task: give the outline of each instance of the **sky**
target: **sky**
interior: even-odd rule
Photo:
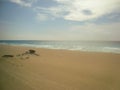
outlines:
[[[120,41],[120,0],[0,0],[0,40],[93,40],[112,41]]]

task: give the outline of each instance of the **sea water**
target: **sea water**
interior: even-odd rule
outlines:
[[[120,41],[48,41],[44,40],[46,41],[42,40],[0,40],[0,44],[14,45],[17,46],[25,46],[29,47],[42,48],[54,49],[58,49],[73,50],[85,51],[92,52],[106,52],[115,53],[119,53],[120,55]]]

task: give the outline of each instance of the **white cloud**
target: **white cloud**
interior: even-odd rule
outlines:
[[[53,0],[55,1],[59,4],[58,5],[53,7],[54,6],[47,8],[41,8],[40,6],[38,10],[43,11],[41,12],[50,14],[55,17],[60,17],[65,19],[66,20],[79,21],[83,21],[95,19],[107,14],[113,13],[117,11],[119,11],[120,7],[120,0],[103,0],[105,1],[99,0]]]
[[[84,21],[96,19],[101,17],[105,15],[117,12],[119,12],[120,6],[120,0],[103,0],[105,1],[99,0],[51,0],[51,2],[54,1],[58,4],[57,5],[49,7],[44,7],[44,4],[43,7],[39,6],[34,6],[33,8],[37,10],[38,13],[44,14],[48,14],[48,16],[53,16],[55,18],[62,18],[66,20],[77,21]],[[31,7],[33,3],[39,1],[37,0],[9,0],[12,2],[18,4],[22,6],[29,7]]]
[[[68,15],[67,14],[64,18],[68,20],[82,21],[87,20],[94,19],[102,16],[103,15],[108,14],[112,12],[115,12],[113,11],[117,9],[120,7],[116,4],[120,2],[120,1],[116,0],[104,0],[106,1],[98,0],[83,0],[85,1],[81,0],[74,0],[73,5],[72,3],[72,7]],[[91,12],[91,13],[92,14],[88,15],[82,12],[86,10],[87,10]]]
[[[27,7],[31,7],[33,3],[37,1],[38,0],[9,0],[12,2],[20,5],[23,6]]]
[[[37,20],[42,21],[46,21],[48,18],[48,16],[44,14],[38,13],[37,16]]]
[[[70,27],[69,29],[72,34],[72,36],[74,39],[78,39],[82,40],[80,39],[87,40],[118,40],[119,42],[120,38],[120,34],[119,36],[120,32],[120,29],[119,31],[120,25],[119,21],[118,23],[111,23],[101,24],[97,24],[91,23],[93,24],[87,23],[83,25],[75,25]]]
[[[119,27],[120,29],[120,23],[111,23],[101,24],[97,24],[91,23],[93,24],[87,23],[83,25],[71,25],[70,27],[64,28],[55,28],[57,27],[48,28],[44,29],[48,31],[47,32],[43,32],[37,33],[33,32],[36,34],[32,34],[37,36],[35,36],[36,38],[34,39],[41,39],[45,40],[43,39],[50,40],[99,40],[103,41],[101,40],[106,41],[120,41],[120,32]],[[31,36],[30,38],[32,39]]]

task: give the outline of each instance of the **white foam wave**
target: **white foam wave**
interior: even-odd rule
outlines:
[[[20,44],[8,43],[0,43],[4,45],[4,44],[18,46],[33,47],[37,48],[41,48],[56,49],[60,49],[69,50],[80,51],[95,52],[106,52],[115,53],[119,53],[120,55],[120,48],[119,47],[115,48],[117,47],[104,47],[100,46],[102,47],[96,46],[89,46],[75,45],[69,45],[59,44],[61,45],[57,44],[24,44],[20,43],[22,44],[18,43]]]

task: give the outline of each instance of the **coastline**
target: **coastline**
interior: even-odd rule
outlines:
[[[120,54],[120,52],[112,51],[101,51],[97,50],[99,51],[93,50],[88,50],[76,49],[72,49],[60,48],[56,48],[42,47],[33,46],[25,45],[20,45],[16,44],[18,45],[14,44],[10,44],[4,43],[6,44],[0,44],[0,46],[7,46],[20,47],[28,48],[39,49],[43,49],[47,50],[45,49],[50,50],[58,50],[62,51],[60,50],[64,51],[68,51],[72,52],[70,51],[75,52],[79,52],[88,53],[86,52],[91,53],[107,53],[110,54],[108,53],[113,54]],[[115,47],[115,49],[116,49],[116,48]]]
[[[120,42],[118,41],[52,41],[36,40],[2,40],[4,41],[0,41],[0,44],[3,45],[19,46],[29,47],[34,48],[41,48],[48,49],[63,50],[77,51],[84,52],[96,52],[100,53],[98,52],[105,53],[111,53],[120,54]]]
[[[51,90],[102,90],[119,90],[120,88],[119,83],[120,85],[120,73],[119,68],[120,70],[120,54],[111,53],[93,52],[74,51],[68,50],[45,49],[41,48],[25,47],[21,46],[1,45],[0,45],[0,90]],[[39,53],[39,56],[31,55],[30,54],[29,59],[22,59],[16,56],[17,55],[23,53],[30,49],[31,49],[35,50],[38,55]],[[2,56],[6,54],[11,54],[15,56],[16,57],[10,58],[5,58],[1,57]]]

